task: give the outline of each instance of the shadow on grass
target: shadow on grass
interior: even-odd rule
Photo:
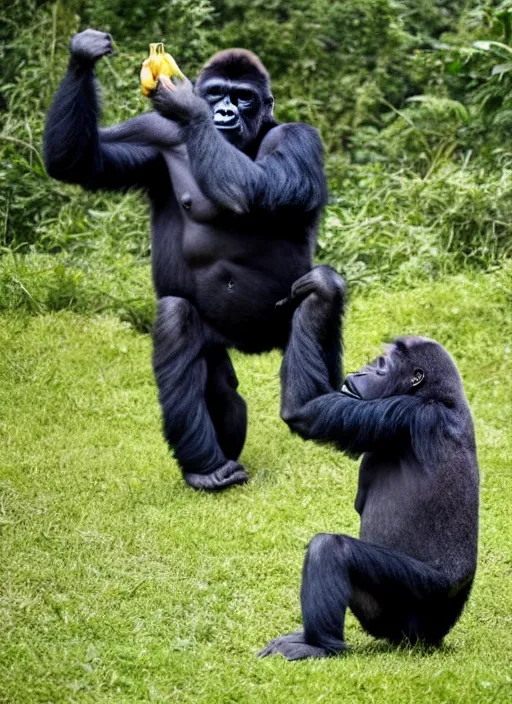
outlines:
[[[376,641],[356,648],[352,648],[349,652],[356,654],[361,657],[373,658],[377,655],[383,655],[392,654],[408,658],[413,657],[418,658],[429,657],[436,654],[453,654],[457,652],[458,648],[451,644],[443,644],[440,646],[429,646],[420,643],[412,645],[404,641],[404,643],[397,645],[384,641]]]

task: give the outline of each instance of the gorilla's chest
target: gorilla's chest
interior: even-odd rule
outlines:
[[[191,171],[187,151],[185,145],[179,145],[164,154],[168,168],[174,192],[179,206],[182,210],[185,221],[189,220],[200,223],[209,223],[218,217],[219,210],[212,201],[208,199],[199,187]]]
[[[209,268],[219,262],[231,261],[244,262],[258,256],[262,245],[253,238],[249,240],[240,237],[240,232],[247,230],[247,221],[237,217],[235,228],[232,213],[226,211],[217,206],[202,192],[191,171],[188,155],[185,145],[180,145],[165,154],[173,189],[181,216],[182,228],[181,235],[183,256],[188,266],[193,269]],[[176,236],[175,231],[171,236]]]

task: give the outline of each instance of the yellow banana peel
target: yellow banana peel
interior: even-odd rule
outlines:
[[[140,74],[140,80],[144,96],[148,97],[151,93],[151,91],[155,89],[157,85],[157,82],[154,78],[153,73],[150,67],[144,62],[141,69]]]
[[[145,59],[141,66],[140,77],[143,95],[148,97],[157,86],[157,81],[160,75],[164,75],[170,78],[176,77],[183,81],[185,77],[174,59],[170,54],[165,52],[165,47],[163,42],[149,44],[150,52],[149,57]]]

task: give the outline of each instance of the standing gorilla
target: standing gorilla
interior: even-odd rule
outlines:
[[[144,189],[150,198],[152,217],[152,270],[158,303],[154,334],[154,368],[163,414],[164,434],[182,469],[185,481],[196,489],[214,490],[246,482],[249,476],[237,461],[246,438],[246,404],[237,391],[237,379],[226,348],[255,353],[286,346],[290,324],[290,315],[274,306],[287,293],[293,281],[310,270],[319,220],[326,198],[322,143],[315,129],[303,124],[278,124],[273,117],[273,103],[268,74],[256,55],[240,49],[223,51],[212,57],[199,74],[194,93],[188,80],[178,87],[161,78],[153,101],[157,112],[146,113],[111,128],[98,129],[99,108],[94,75],[95,61],[112,52],[111,35],[89,29],[72,38],[70,64],[48,114],[45,136],[45,163],[51,177],[91,189]]]
[[[304,438],[332,442],[351,455],[363,454],[355,507],[361,518],[360,539],[334,534],[319,534],[311,541],[304,564],[301,597],[304,631],[276,638],[261,652],[262,656],[280,653],[290,660],[331,655],[344,651],[344,621],[346,609],[350,608],[368,634],[397,643],[403,640],[437,646],[457,621],[470,592],[476,568],[478,523],[478,470],[472,419],[457,368],[448,353],[436,342],[416,336],[397,339],[382,356],[358,372],[348,375],[340,392],[332,380],[340,378],[339,331],[343,300],[343,281],[328,267],[317,267],[295,284],[288,303],[302,300],[294,315],[291,336],[282,367],[282,418]]]

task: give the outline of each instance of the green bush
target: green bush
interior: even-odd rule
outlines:
[[[339,186],[343,194],[334,198],[335,204],[329,207],[324,221],[319,243],[319,258],[338,267],[354,285],[365,285],[380,281],[410,286],[422,280],[457,271],[465,267],[488,269],[499,265],[503,258],[512,256],[512,168],[490,174],[480,169],[461,168],[446,162],[426,179],[402,170],[391,175],[384,165],[377,163],[355,168]]]

